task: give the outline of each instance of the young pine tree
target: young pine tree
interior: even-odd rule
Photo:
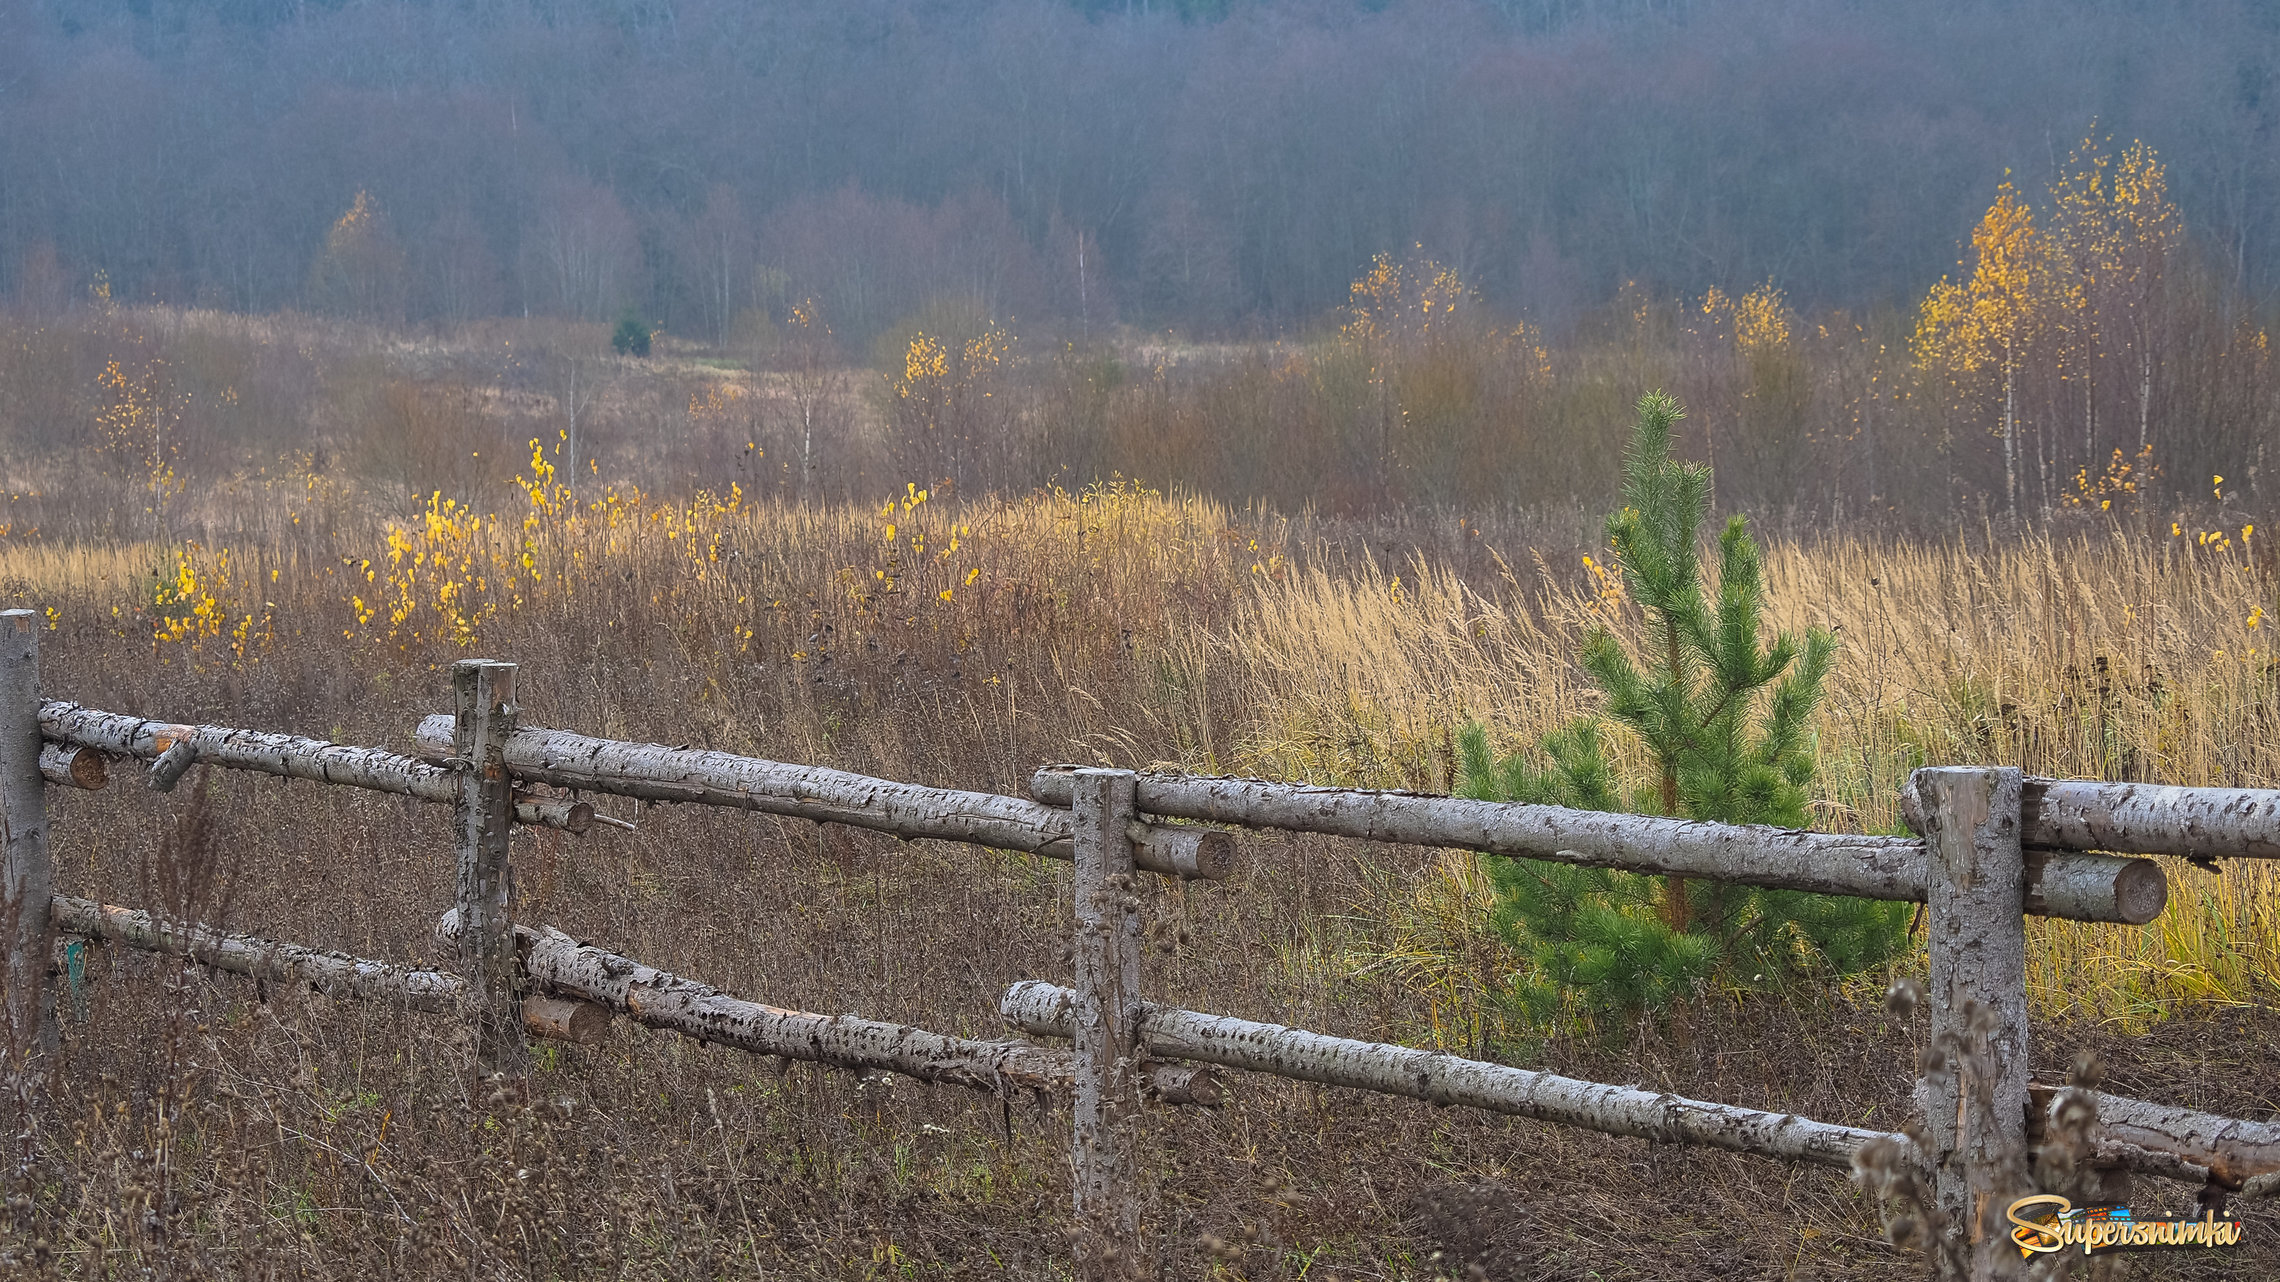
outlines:
[[[1658,392],[1642,398],[1625,465],[1624,508],[1607,519],[1608,540],[1642,610],[1641,667],[1606,627],[1587,638],[1581,660],[1607,697],[1606,717],[1641,741],[1654,772],[1628,799],[1621,797],[1597,719],[1583,719],[1545,736],[1533,750],[1495,760],[1480,724],[1467,725],[1462,737],[1465,794],[1477,798],[1793,827],[1806,827],[1806,790],[1815,772],[1815,745],[1807,725],[1834,654],[1834,639],[1822,629],[1762,639],[1763,565],[1743,517],[1731,518],[1719,539],[1716,582],[1705,581],[1700,538],[1711,501],[1711,470],[1670,458],[1672,427],[1683,415],[1675,399]],[[1515,994],[1539,1018],[1558,1008],[1565,992],[1603,1009],[1666,1007],[1724,968],[1737,983],[1757,983],[1817,963],[1850,973],[1883,961],[1905,940],[1906,905],[1641,875],[1534,860],[1493,858],[1486,862],[1498,896],[1492,924],[1527,952],[1535,968]]]
[[[620,354],[644,358],[650,356],[652,345],[652,329],[633,310],[628,309],[621,317],[612,335],[612,348]]]

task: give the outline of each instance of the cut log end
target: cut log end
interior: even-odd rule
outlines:
[[[2030,855],[2024,906],[2028,913],[2065,919],[2144,925],[2156,920],[2166,907],[2168,889],[2166,873],[2154,860],[2101,854],[2053,853],[2036,858]]]
[[[514,821],[520,825],[550,827],[579,836],[585,835],[595,822],[595,811],[590,803],[517,793],[514,805]]]
[[[2148,924],[2159,917],[2166,907],[2168,888],[2166,875],[2159,865],[2150,860],[2132,860],[2115,878],[2115,900],[2120,921],[2134,925]]]
[[[101,790],[107,782],[107,766],[102,754],[88,748],[43,742],[39,760],[40,773],[47,783],[89,791]]]
[[[604,1040],[614,1016],[612,1012],[600,1005],[573,998],[550,994],[534,994],[524,998],[523,1014],[526,1030],[532,1037],[595,1046]]]
[[[1198,1065],[1149,1061],[1141,1067],[1140,1076],[1142,1090],[1149,1096],[1167,1104],[1216,1108],[1223,1102],[1224,1092],[1216,1077],[1205,1067]]]
[[[1237,845],[1233,835],[1222,830],[1162,826],[1135,822],[1130,826],[1134,866],[1138,869],[1191,880],[1224,880],[1234,871]]]

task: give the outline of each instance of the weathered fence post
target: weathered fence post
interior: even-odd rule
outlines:
[[[1139,1202],[1135,1176],[1137,1101],[1134,1072],[1138,1056],[1140,917],[1134,890],[1130,827],[1135,817],[1136,775],[1126,771],[1086,769],[1075,773],[1073,798],[1076,1003],[1073,1034],[1076,1064],[1072,1157],[1076,1223],[1075,1252],[1079,1282],[1103,1282],[1140,1277]]]
[[[1925,812],[1930,877],[1928,886],[1929,998],[1932,1044],[1917,1092],[1929,1136],[1938,1211],[1962,1248],[1962,1261],[1942,1259],[1940,1273],[1951,1277],[1961,1262],[1972,1280],[2022,1276],[2021,1256],[2007,1239],[2006,1210],[2012,1200],[2032,1191],[2027,1142],[2029,1029],[2025,993],[2024,859],[2021,844],[2022,773],[2017,768],[1954,768],[1918,769],[1912,778]]]
[[[59,1044],[49,973],[54,936],[50,913],[53,881],[40,753],[38,646],[40,615],[29,609],[0,610],[0,925],[5,927],[7,954],[3,994],[10,1071],[40,1075]]]
[[[458,937],[461,969],[468,981],[468,1012],[478,1073],[526,1077],[530,1063],[520,1007],[521,981],[511,917],[509,842],[514,812],[513,789],[502,755],[516,718],[515,664],[484,660],[465,660],[454,663],[452,676],[455,699],[455,755],[461,774],[460,794],[455,807]]]

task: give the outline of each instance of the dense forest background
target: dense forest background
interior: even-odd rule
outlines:
[[[2280,8],[2234,0],[1863,0],[1187,0],[779,0],[0,0],[1,439],[22,454],[78,450],[120,477],[224,476],[273,464],[282,451],[395,462],[423,431],[445,459],[472,433],[519,458],[527,432],[559,436],[588,471],[614,448],[632,480],[689,488],[750,453],[763,494],[856,498],[916,481],[998,493],[1128,476],[1295,511],[1600,506],[1612,495],[1620,429],[1641,390],[1669,387],[1694,410],[1682,448],[1723,468],[1719,502],[1776,517],[1879,519],[1925,531],[2093,514],[2168,529],[2187,506],[2259,504],[2265,452],[2280,440],[2280,381],[2267,332],[2280,290]],[[151,309],[352,324],[365,340],[247,339],[224,361]],[[629,400],[602,341],[612,327],[704,366]],[[485,480],[429,470],[405,493],[478,495]],[[375,356],[373,334],[440,339],[428,356]],[[9,486],[61,492],[30,471]]]
[[[1126,2],[1027,0],[0,0],[0,291],[39,293],[105,273],[117,298],[257,311],[327,302],[418,322],[533,313],[611,319],[627,305],[685,336],[725,339],[739,314],[815,297],[854,349],[932,297],[960,293],[1023,326],[1128,324],[1192,335],[1273,333],[1340,303],[1374,254],[1421,245],[1497,307],[1556,333],[1630,282],[1670,293],[1739,292],[1770,278],[1802,311],[1912,301],[1958,258],[1958,242],[2006,171],[2039,186],[2090,128],[2157,147],[2214,273],[2256,304],[2280,287],[2279,149],[2280,10],[2240,0],[1504,0]],[[312,262],[360,192],[369,193],[403,259],[388,287],[351,300],[312,298]]]

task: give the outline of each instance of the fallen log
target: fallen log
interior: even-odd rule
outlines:
[[[177,724],[100,711],[64,701],[46,701],[39,714],[42,738],[59,746],[154,762],[185,743],[193,750],[176,759],[219,767],[355,787],[451,805],[459,794],[455,771],[417,759],[372,748],[336,744],[297,736],[214,726]],[[516,799],[516,822],[583,834],[593,822],[593,810],[587,803],[528,796]]]
[[[1336,1038],[1276,1025],[1145,1004],[1139,1041],[1145,1054],[1261,1072],[1287,1078],[1403,1096],[1441,1105],[1460,1105],[1670,1143],[1689,1143],[1847,1169],[1857,1148],[1875,1139],[1908,1140],[1890,1133],[1569,1078],[1406,1047]],[[1039,981],[1023,981],[1006,990],[1000,1009],[1010,1026],[1039,1035],[1067,1037],[1072,1030],[1073,990]]]
[[[507,740],[505,760],[510,774],[519,780],[656,801],[713,805],[866,828],[908,839],[927,838],[964,842],[1065,860],[1073,858],[1073,824],[1068,810],[995,794],[928,787],[873,778],[849,772],[711,751],[603,739],[552,730],[519,727]],[[1233,835],[1215,830],[1134,824],[1135,867],[1168,876],[1216,880],[1231,874],[1236,853]],[[439,715],[423,719],[415,734],[416,750],[434,760],[450,757],[452,718]]]
[[[2280,790],[2177,786],[2119,782],[2030,778],[2024,781],[2022,799],[2022,845],[2030,849],[2107,851],[2144,855],[2169,855],[2201,860],[2225,857],[2280,859]],[[1921,801],[1911,789],[1902,790],[1903,815],[1911,830],[1922,832]]]
[[[1485,853],[1875,899],[1924,902],[1929,868],[1923,842],[1916,838],[1834,834],[1382,791],[1325,788],[1253,780],[1143,773],[1138,780],[1138,808],[1145,814],[1413,845],[1461,848]],[[2038,915],[2142,925],[2158,916],[2166,902],[2166,874],[2152,861],[2104,855],[2053,853],[2030,867],[2025,909]],[[1033,775],[1031,794],[1048,806],[1066,803],[1073,766],[1047,766]]]

